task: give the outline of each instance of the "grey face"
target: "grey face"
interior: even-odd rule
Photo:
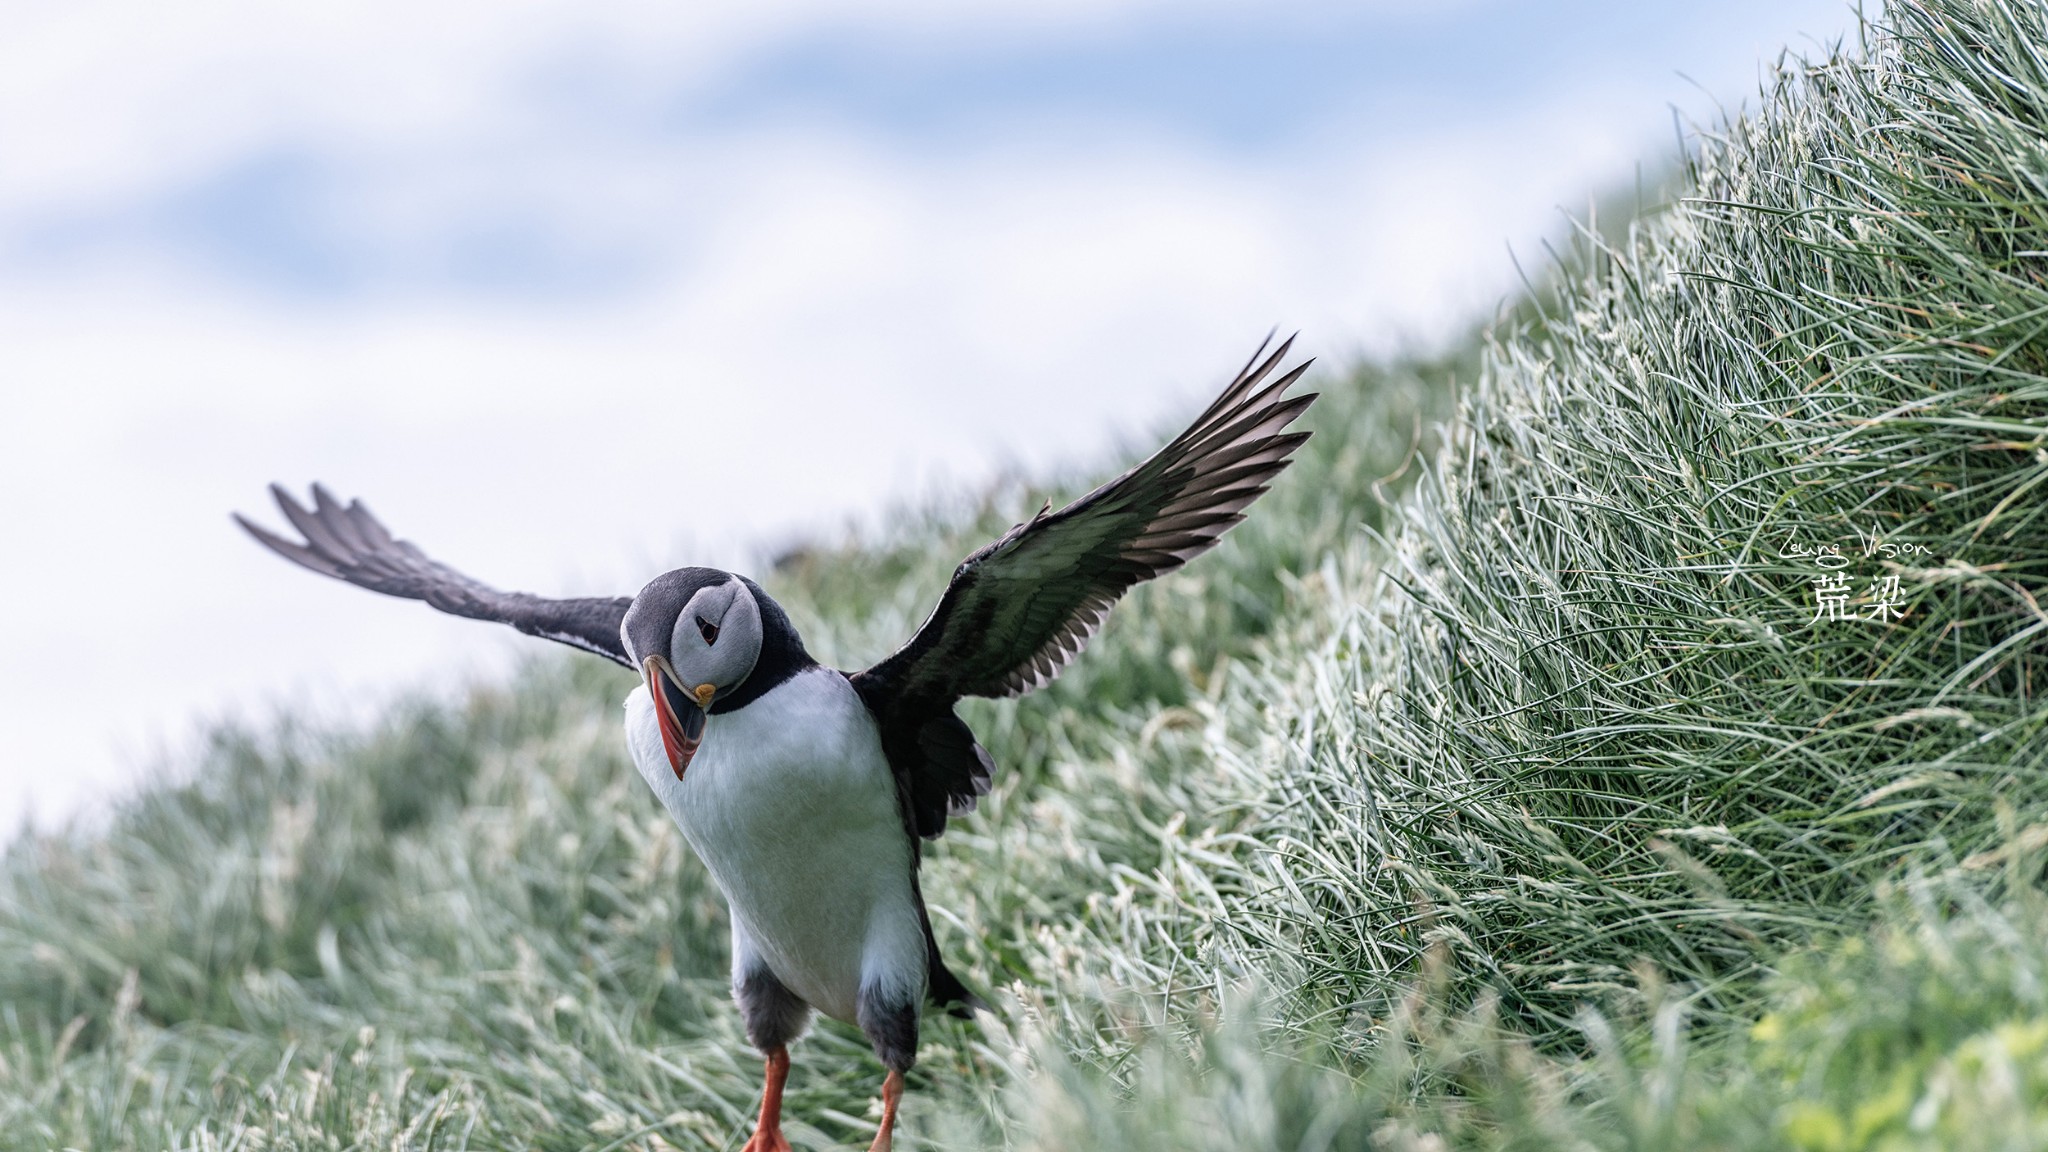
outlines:
[[[684,689],[700,693],[703,685],[711,684],[718,693],[738,687],[752,671],[762,646],[762,619],[755,597],[736,576],[723,584],[698,590],[681,610],[675,622],[669,644],[669,660]]]
[[[737,576],[711,569],[689,568],[669,572],[646,585],[630,606],[621,625],[622,640],[648,682],[672,766],[680,779],[701,738],[706,712],[719,696],[742,685],[758,661],[763,641],[761,609],[753,594]]]

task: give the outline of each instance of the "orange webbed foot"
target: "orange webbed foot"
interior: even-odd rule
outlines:
[[[765,1070],[762,1106],[757,1128],[744,1147],[742,1152],[794,1152],[780,1129],[780,1113],[783,1092],[790,1064],[786,1048],[777,1048],[768,1055]]]
[[[901,1073],[892,1069],[886,1076],[883,1087],[883,1114],[877,1134],[868,1152],[891,1152],[893,1144],[893,1130],[901,1097],[904,1089],[904,1079]]]

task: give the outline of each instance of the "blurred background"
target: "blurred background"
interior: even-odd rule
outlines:
[[[395,693],[497,673],[534,641],[314,578],[260,551],[229,524],[231,508],[275,521],[263,485],[318,480],[367,502],[401,535],[490,583],[551,594],[630,594],[650,575],[685,562],[758,569],[778,546],[870,522],[892,505],[974,490],[1000,471],[1088,464],[1188,413],[1278,325],[1326,365],[1432,345],[1488,313],[1589,200],[1661,175],[1685,126],[1739,105],[1782,47],[1829,44],[1854,23],[1844,0],[1438,0],[1432,3],[1079,0],[968,6],[919,0],[671,4],[644,0],[464,3],[0,2],[0,787],[0,832],[93,813],[141,781],[162,778],[206,722],[288,708],[321,718],[360,716]]]

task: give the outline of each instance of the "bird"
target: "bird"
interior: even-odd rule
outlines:
[[[960,562],[930,615],[900,649],[865,670],[844,673],[813,660],[786,611],[752,578],[708,567],[682,567],[656,576],[631,597],[555,599],[496,589],[436,560],[391,532],[357,499],[344,504],[316,482],[307,506],[277,483],[269,489],[297,540],[235,513],[233,519],[262,545],[299,566],[374,592],[422,601],[444,613],[502,624],[618,662],[641,678],[625,700],[625,740],[632,762],[721,890],[729,909],[731,989],[748,1042],[765,1057],[761,1109],[744,1152],[789,1152],[780,1122],[791,1046],[819,1013],[860,1028],[884,1069],[881,1116],[870,1152],[888,1152],[926,1005],[966,1017],[987,1006],[940,957],[919,882],[923,847],[988,793],[997,766],[955,709],[964,697],[1016,697],[1051,683],[1082,651],[1123,593],[1208,551],[1287,466],[1309,432],[1288,430],[1317,397],[1287,393],[1312,362],[1281,372],[1294,338],[1270,351],[1271,336],[1190,426],[1143,462],[1059,509],[1042,508]]]

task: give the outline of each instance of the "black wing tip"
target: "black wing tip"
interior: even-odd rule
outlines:
[[[1314,360],[1308,360],[1294,367],[1250,397],[1243,399],[1233,410],[1233,414],[1241,414],[1255,411],[1268,412],[1282,409],[1294,404],[1304,408],[1321,393],[1309,393],[1291,396],[1287,395],[1287,390],[1297,382],[1313,364]]]
[[[1266,334],[1240,371],[1235,375],[1234,380],[1239,381],[1251,373],[1266,355],[1267,350],[1277,334],[1278,326],[1274,325]]]
[[[1287,371],[1279,378],[1269,383],[1267,379],[1290,353],[1298,332],[1291,335],[1269,354],[1265,351],[1273,338],[1270,333],[1244,367],[1188,427],[1167,446],[1167,450],[1203,441],[1223,428],[1240,423],[1248,414],[1269,412],[1279,405],[1291,402],[1284,394],[1315,362],[1313,357]]]
[[[283,543],[281,539],[238,511],[230,511],[230,519],[255,541],[275,551],[277,543]]]
[[[268,546],[274,541],[279,541],[283,539],[239,511],[230,511],[230,519],[255,540]]]
[[[290,562],[319,574],[339,579],[345,579],[338,563],[321,552],[317,547],[292,541],[268,529],[237,512],[231,512],[231,518],[250,536],[269,551]]]
[[[298,502],[297,498],[293,494],[282,482],[273,481],[268,486],[268,490],[281,510],[292,509],[303,511],[311,511]],[[316,492],[320,486],[316,483],[312,486]]]
[[[289,507],[307,513],[321,512],[330,509],[342,509],[346,503],[335,496],[330,488],[320,481],[310,481],[307,488],[310,503],[304,503],[282,482],[273,481],[266,487],[281,509]]]
[[[1285,361],[1291,353],[1293,346],[1300,334],[1298,329],[1287,337],[1261,362],[1258,374],[1262,376],[1268,372],[1275,366]],[[1277,325],[1262,344],[1259,352],[1263,352],[1277,332]],[[1257,362],[1261,359],[1255,353],[1253,360]],[[1314,363],[1312,358],[1306,363]]]
[[[304,539],[303,547],[330,560],[338,562],[345,559],[325,532],[328,509],[333,506],[333,498],[323,485],[316,482],[310,485],[312,505],[302,504],[284,484],[274,481],[267,487],[279,511]],[[237,513],[236,518],[253,531],[261,531],[260,539],[274,535],[253,525]]]
[[[1246,371],[1263,360],[1283,359],[1301,333],[1297,328],[1281,341],[1279,347],[1268,357],[1267,350],[1273,343],[1279,332],[1279,325],[1275,324],[1270,327],[1253,354],[1247,362]]]

